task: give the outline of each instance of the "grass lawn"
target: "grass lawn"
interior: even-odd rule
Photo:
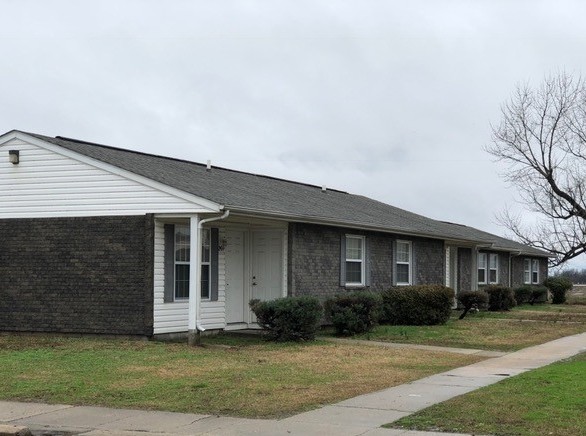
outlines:
[[[450,400],[404,418],[387,426],[412,429],[481,434],[536,436],[547,435],[586,435],[586,353],[569,360],[557,363],[505,380],[499,383]]]
[[[377,326],[372,332],[355,338],[404,343],[409,343],[503,351],[514,351],[525,347],[542,343],[565,336],[586,332],[586,306],[574,305],[559,305],[543,304],[531,306],[526,305],[515,308],[508,312],[482,312],[475,314],[470,314],[463,320],[458,320],[459,311],[445,325],[435,326]]]
[[[419,350],[399,350],[319,342],[304,344],[277,344],[264,342],[257,338],[235,338],[231,336],[210,337],[204,341],[213,346],[193,348],[184,344],[115,339],[62,337],[45,335],[5,335],[0,335],[0,399],[135,408],[254,417],[281,417],[361,394],[400,384],[481,360],[477,357],[445,353],[424,352]]]
[[[570,304],[577,304],[586,305],[586,285],[574,285],[573,289],[568,292],[567,297],[567,302]]]

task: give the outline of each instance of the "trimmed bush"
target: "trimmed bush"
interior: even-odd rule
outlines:
[[[573,285],[571,281],[564,277],[549,277],[544,282],[544,286],[547,287],[552,294],[552,304],[564,304],[566,301],[566,294],[568,290],[572,289]]]
[[[452,289],[441,285],[422,285],[418,286],[404,286],[391,288],[381,293],[383,300],[383,313],[380,321],[381,324],[402,325],[434,325],[446,323],[450,316],[454,299],[454,293]]]
[[[288,297],[269,301],[251,300],[249,306],[256,316],[258,324],[268,332],[268,337],[273,340],[278,341],[305,341],[314,339],[320,327],[320,323],[323,312],[323,309],[316,297]]]
[[[514,289],[514,296],[517,304],[524,304],[528,303],[533,306],[536,303],[543,302],[547,301],[547,295],[548,289],[544,286],[528,285],[524,285]]]
[[[488,294],[488,311],[507,311],[516,305],[516,301],[514,297],[514,294],[512,289],[508,287],[497,285],[484,287],[482,290]]]
[[[355,292],[350,294],[340,295],[327,300],[324,304],[326,318],[332,323],[338,335],[351,335],[368,332],[377,324],[380,316],[380,311],[382,304],[382,299],[380,295],[372,292]]]
[[[457,299],[464,309],[463,313],[460,315],[459,320],[463,319],[466,315],[472,308],[481,309],[486,308],[488,301],[488,293],[481,291],[464,291],[457,294]]]

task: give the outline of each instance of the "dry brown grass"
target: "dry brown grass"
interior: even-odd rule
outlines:
[[[283,416],[410,381],[435,373],[479,361],[480,357],[403,349],[394,349],[325,343],[299,344],[266,344],[256,339],[238,339],[232,348],[190,348],[185,345],[116,340],[0,335],[0,398],[9,399],[154,409],[198,413],[210,413],[254,417],[272,417]],[[223,338],[213,338],[212,343],[222,342]]]
[[[567,293],[567,300],[568,304],[575,305],[579,305],[586,306],[586,285],[574,285],[573,289]]]

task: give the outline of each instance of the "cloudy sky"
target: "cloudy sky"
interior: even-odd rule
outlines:
[[[507,231],[496,224],[495,214],[507,207],[518,210],[514,191],[498,176],[505,168],[482,149],[490,142],[490,124],[499,123],[501,106],[519,83],[538,83],[548,74],[563,71],[577,75],[586,72],[586,3],[578,1],[367,1],[316,0],[216,1],[60,1],[0,0],[2,23],[0,27],[0,132],[17,129],[54,136],[59,135],[202,162],[209,160],[215,165],[333,187],[380,200],[433,218],[457,222],[505,235]],[[586,259],[571,266],[586,266]]]

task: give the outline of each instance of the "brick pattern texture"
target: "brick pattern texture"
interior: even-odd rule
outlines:
[[[65,332],[103,334],[152,335],[153,311],[153,216],[141,216],[27,219],[0,220],[0,330],[12,331]]]
[[[516,287],[520,286],[524,284],[524,259],[537,259],[539,262],[539,284],[542,284],[548,275],[548,260],[544,258],[535,258],[519,256],[515,256],[511,258],[512,278],[512,287]]]
[[[361,231],[327,226],[299,223],[289,223],[288,286],[289,295],[312,295],[324,300],[338,294],[357,289],[340,286],[341,239],[344,234],[363,235],[367,240],[371,282],[368,290],[386,290],[393,285],[393,243],[398,239],[412,241],[413,261],[412,269],[414,284],[444,284],[444,242],[439,240],[400,236],[382,233]]]

